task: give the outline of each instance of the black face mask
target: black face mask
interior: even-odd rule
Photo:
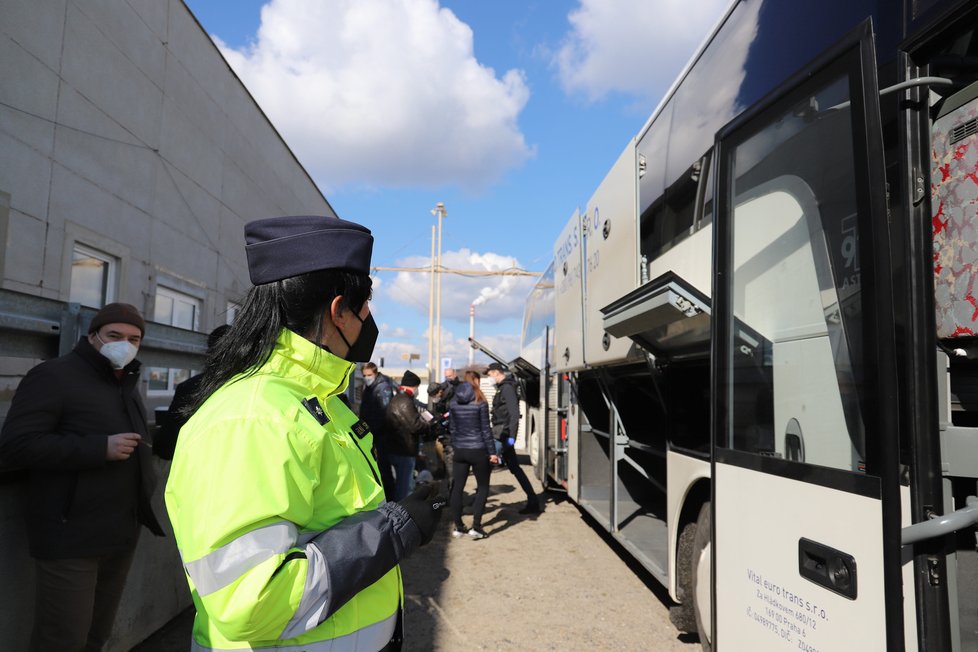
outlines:
[[[373,318],[372,314],[368,313],[368,317],[362,321],[356,312],[353,313],[362,324],[361,331],[356,341],[351,345],[345,337],[342,331],[337,327],[337,331],[344,342],[348,347],[348,351],[344,359],[350,362],[366,362],[370,361],[379,333],[379,330]]]

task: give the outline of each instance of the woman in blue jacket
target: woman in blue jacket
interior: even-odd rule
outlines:
[[[451,491],[450,503],[454,525],[453,537],[457,538],[467,534],[474,539],[481,539],[487,536],[480,525],[488,494],[491,469],[490,464],[498,464],[498,459],[489,423],[489,406],[479,386],[479,374],[473,371],[465,371],[465,382],[459,384],[449,405],[449,424],[454,454],[453,465],[453,485]],[[473,525],[467,531],[461,518],[464,489],[470,469],[474,471],[477,482],[477,488],[473,505]]]

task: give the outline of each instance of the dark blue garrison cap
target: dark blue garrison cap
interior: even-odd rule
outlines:
[[[340,269],[369,275],[373,237],[368,229],[358,224],[332,217],[314,216],[289,216],[260,219],[245,224],[246,253],[251,281],[256,286],[320,270]]]

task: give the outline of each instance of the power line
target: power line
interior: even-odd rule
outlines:
[[[540,272],[533,272],[517,268],[510,268],[503,270],[476,270],[454,269],[441,267],[437,267],[433,270],[431,266],[421,267],[393,267],[378,266],[370,268],[373,271],[386,271],[428,273],[434,272],[437,273],[444,273],[465,276],[517,276],[538,277],[543,274]]]

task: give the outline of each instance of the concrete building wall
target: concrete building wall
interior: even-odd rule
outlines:
[[[71,246],[77,241],[118,257],[122,264],[116,297],[151,312],[157,283],[185,283],[206,299],[202,330],[223,323],[226,304],[248,289],[241,227],[250,219],[289,213],[333,214],[332,209],[181,0],[0,0],[0,193],[9,193],[9,210],[0,212],[0,234],[5,234],[0,279],[4,288],[68,300]]]
[[[249,286],[243,249],[243,224],[251,219],[286,214],[334,215],[334,211],[181,0],[0,0],[0,288],[66,301],[69,297],[72,253],[77,242],[117,259],[113,300],[131,302],[152,319],[158,287],[165,286],[202,300],[199,329],[206,332],[225,321],[228,302],[241,298]],[[191,603],[172,537],[160,540],[144,530],[109,650],[127,650]],[[23,473],[0,475],[0,634],[0,650],[26,650],[33,614],[33,572],[22,524]],[[9,401],[18,379],[35,361],[0,359],[0,404]],[[159,494],[155,497],[160,516],[166,521]],[[167,466],[160,461],[161,488]]]

